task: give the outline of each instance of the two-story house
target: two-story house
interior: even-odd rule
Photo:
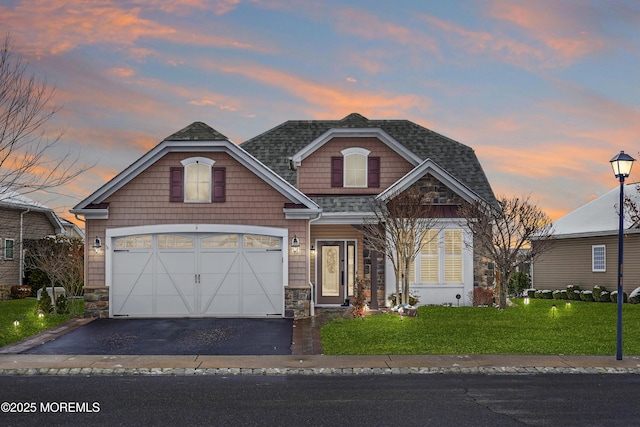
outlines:
[[[355,113],[340,120],[311,121],[288,121],[238,146],[204,123],[195,123],[170,136],[76,206],[71,212],[85,217],[87,239],[85,296],[87,315],[144,317],[269,316],[303,317],[312,314],[315,306],[341,306],[353,295],[355,278],[363,276],[372,308],[388,305],[388,297],[395,289],[395,278],[385,259],[365,246],[360,226],[371,215],[373,199],[415,187],[431,202],[442,207],[436,244],[424,249],[414,264],[412,288],[420,291],[421,304],[455,303],[470,304],[474,283],[480,282],[478,256],[472,251],[472,237],[465,230],[456,214],[458,204],[478,199],[496,200],[473,149],[406,120],[369,120]]]

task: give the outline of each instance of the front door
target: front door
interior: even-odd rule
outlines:
[[[356,250],[355,241],[320,241],[318,245],[317,261],[318,265],[317,273],[318,277],[317,296],[317,304],[344,304],[353,294],[356,272]]]

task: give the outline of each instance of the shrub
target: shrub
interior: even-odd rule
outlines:
[[[610,296],[610,292],[606,291],[602,291],[600,295],[600,302],[611,302]]]
[[[580,294],[580,299],[583,301],[590,302],[594,302],[594,296],[592,291],[587,290],[583,290]]]
[[[53,311],[53,307],[51,298],[45,286],[42,291],[41,296],[35,307],[36,314],[40,310],[45,313],[50,313]]]
[[[597,302],[602,302],[606,301],[602,298],[602,292],[607,292],[606,299],[607,302],[609,299],[608,293],[605,287],[600,285],[595,285],[593,288],[593,300]]]
[[[399,299],[396,303],[396,295],[397,294],[393,293],[389,295],[389,299],[391,303],[392,306],[396,306],[400,304],[402,300],[402,293],[399,293]],[[415,306],[418,302],[418,297],[410,293],[409,296],[409,305]]]
[[[541,299],[551,299],[553,298],[553,294],[551,290],[539,290],[535,292],[535,297]]]
[[[364,317],[365,312],[366,308],[366,304],[365,283],[362,277],[358,276],[356,279],[354,297],[352,303],[351,313],[354,318]]]
[[[571,284],[567,286],[567,296],[569,300],[574,300],[578,301],[581,299],[580,296],[580,290],[581,290],[579,286]]]
[[[475,287],[473,293],[473,302],[474,306],[490,306],[494,304],[494,297],[493,290],[489,288],[481,287]]]
[[[529,297],[530,298],[535,298],[536,290],[537,289],[531,288],[526,290],[525,291],[525,296]]]
[[[554,290],[553,293],[553,299],[560,300],[566,300],[567,298],[567,294],[566,290]]]
[[[508,284],[508,291],[510,295],[521,295],[525,289],[529,288],[529,279],[528,275],[521,271],[515,272],[510,276]]]
[[[629,302],[633,304],[637,304],[640,303],[640,287],[638,287],[630,294],[629,298]]]
[[[57,313],[58,314],[69,314],[70,309],[69,305],[69,301],[65,295],[59,295],[56,301]]]
[[[27,285],[15,285],[10,288],[10,296],[14,299],[23,299],[30,295],[31,291],[31,287]]]
[[[612,291],[610,294],[610,298],[611,302],[617,303],[617,293],[618,295],[617,289],[616,291]],[[623,292],[623,302],[627,302],[628,297],[627,294]]]

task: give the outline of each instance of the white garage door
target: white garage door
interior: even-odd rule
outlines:
[[[281,237],[247,234],[194,233],[190,234],[169,233],[125,236],[114,238],[112,259],[111,316],[154,317],[255,316],[282,315],[284,302],[283,297],[283,275],[282,242]]]

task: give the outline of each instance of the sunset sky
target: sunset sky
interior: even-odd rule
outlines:
[[[554,219],[617,186],[608,161],[622,149],[638,159],[640,148],[640,3],[636,0],[476,0],[410,0],[249,0],[139,0],[127,1],[91,0],[3,0],[0,6],[0,34],[10,33],[17,53],[29,62],[29,70],[56,88],[55,102],[63,106],[50,127],[65,130],[60,143],[78,152],[83,163],[96,165],[72,184],[58,190],[58,194],[30,195],[68,218],[68,210],[170,134],[195,121],[203,121],[239,144],[289,119],[340,119],[355,111],[370,119],[408,119],[474,148],[497,195],[528,195]],[[640,164],[630,178],[640,177]]]

